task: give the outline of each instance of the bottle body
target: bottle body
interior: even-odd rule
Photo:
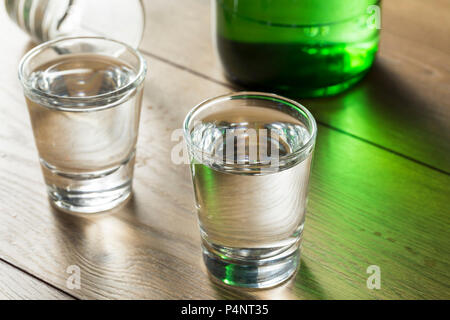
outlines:
[[[214,8],[215,14],[215,39],[220,59],[226,74],[230,80],[246,87],[277,92],[295,97],[311,97],[332,95],[341,92],[360,80],[373,63],[378,48],[379,34],[376,23],[379,0],[279,0],[275,1],[259,0],[216,0]]]
[[[68,36],[101,36],[127,43],[136,48],[140,43],[143,33],[145,22],[144,8],[141,0],[98,0],[94,1],[82,0],[5,0],[5,6],[9,16],[18,26],[32,37],[38,43]]]

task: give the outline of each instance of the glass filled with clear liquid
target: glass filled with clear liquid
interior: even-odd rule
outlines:
[[[307,191],[312,157],[317,130],[315,120],[308,110],[296,102],[276,95],[254,92],[241,92],[218,97],[201,103],[188,114],[184,124],[184,132],[190,157],[191,169],[205,263],[212,276],[227,284],[251,288],[261,288],[274,286],[290,278],[295,272],[299,264],[301,242],[306,210]]]
[[[102,38],[90,37],[82,38],[66,38],[45,43],[33,49],[22,59],[19,69],[19,77],[23,86],[41,166],[51,202],[61,210],[77,213],[94,213],[109,210],[123,202],[131,195],[131,188],[144,80],[146,73],[146,62],[136,50],[122,43]]]

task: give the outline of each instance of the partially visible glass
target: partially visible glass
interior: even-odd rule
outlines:
[[[313,117],[308,110],[296,102],[276,95],[256,92],[242,92],[221,96],[201,103],[189,113],[184,123],[184,133],[191,161],[191,170],[195,194],[195,199],[202,240],[204,262],[212,275],[226,284],[251,288],[261,288],[274,286],[290,278],[295,272],[299,264],[300,249],[305,218],[309,175],[317,128]]]
[[[214,36],[220,59],[226,74],[230,80],[247,88],[276,92],[293,97],[313,97],[333,95],[343,91],[359,81],[372,65],[378,48],[379,38],[380,13],[379,0],[278,0],[274,1],[260,0],[214,0],[213,16]]]
[[[123,42],[137,48],[142,38],[145,22],[145,12],[142,0],[27,0],[5,0],[6,9],[11,19],[15,22],[38,43],[62,37],[73,36],[101,36]]]
[[[114,208],[131,196],[131,189],[143,89],[143,83],[146,73],[146,64],[141,54],[126,44],[103,38],[83,37],[81,38],[65,38],[48,42],[34,48],[24,56],[19,67],[19,77],[23,86],[41,166],[51,202],[57,207],[65,211],[77,213],[92,213],[105,211]]]

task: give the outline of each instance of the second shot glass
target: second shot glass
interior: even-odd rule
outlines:
[[[299,266],[300,250],[306,210],[306,202],[312,155],[317,131],[315,120],[308,110],[296,102],[276,95],[256,92],[239,92],[208,100],[195,107],[188,115],[184,123],[184,133],[190,157],[193,185],[202,241],[204,262],[211,275],[226,284],[250,288],[272,287],[290,278]]]
[[[143,83],[146,73],[146,63],[141,54],[131,47],[123,43],[99,37],[76,37],[50,41],[34,48],[24,56],[19,67],[19,77],[23,86],[41,166],[50,199],[53,204],[64,211],[76,213],[94,213],[109,210],[124,202],[131,194],[131,189],[143,89]]]

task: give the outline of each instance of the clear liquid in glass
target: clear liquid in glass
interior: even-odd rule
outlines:
[[[62,209],[89,213],[107,210],[130,195],[141,102],[142,87],[125,94],[118,91],[131,83],[136,77],[135,71],[120,60],[96,54],[72,54],[40,66],[31,73],[27,80],[28,84],[32,89],[38,90],[42,95],[34,95],[32,90],[26,97],[33,130],[43,172],[50,196],[55,204]],[[48,95],[43,98],[42,93]]]
[[[293,155],[311,138],[309,132],[301,122],[277,110],[257,107],[231,109],[214,114],[193,129],[191,133],[193,147],[203,151],[202,155],[194,150],[191,166],[196,203],[203,243],[205,263],[212,274],[225,283],[251,287],[263,287],[278,283],[291,275],[298,265],[301,237],[305,218],[307,191],[312,154],[310,150],[298,156]],[[235,136],[234,145],[230,144],[225,136],[231,134]],[[250,149],[258,150],[257,158],[251,157]],[[230,147],[234,150],[232,158],[226,156]],[[248,136],[249,132],[256,133],[256,138],[251,140]],[[245,147],[239,150],[238,141],[244,141]],[[265,156],[266,163],[261,164],[261,154]],[[277,165],[273,166],[268,160],[275,160]],[[223,119],[218,122],[211,119]],[[215,155],[210,157],[204,154]]]

